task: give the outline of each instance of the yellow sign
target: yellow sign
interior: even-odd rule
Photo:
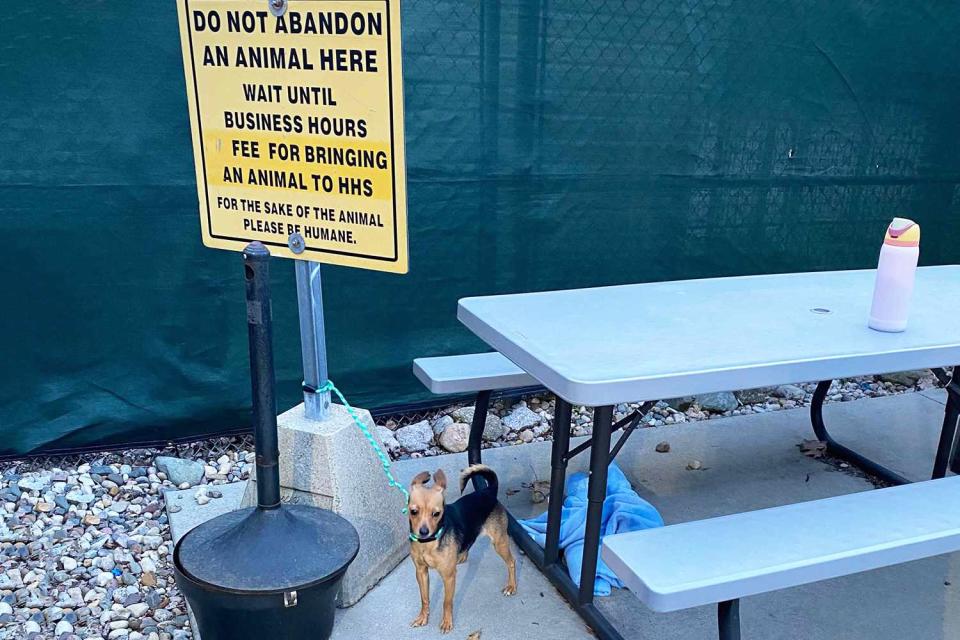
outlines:
[[[253,239],[265,243],[274,255],[398,273],[407,272],[406,197],[399,0],[177,0],[194,147],[203,241],[206,246],[239,251]]]

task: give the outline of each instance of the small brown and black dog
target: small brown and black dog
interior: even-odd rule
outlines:
[[[435,569],[440,575],[444,585],[443,613],[439,629],[445,634],[453,629],[453,602],[455,590],[457,565],[466,561],[469,550],[481,533],[492,539],[493,547],[508,567],[508,580],[501,593],[508,596],[516,593],[516,564],[510,548],[507,526],[507,514],[497,498],[498,480],[493,470],[478,463],[463,470],[460,477],[460,489],[461,495],[468,480],[475,475],[483,477],[486,481],[486,487],[465,495],[449,506],[445,502],[446,476],[441,469],[434,474],[432,487],[425,486],[430,479],[430,473],[425,471],[417,475],[411,483],[408,507],[411,545],[411,557],[415,566],[421,601],[421,610],[410,626],[418,627],[426,625],[429,618],[429,568]]]

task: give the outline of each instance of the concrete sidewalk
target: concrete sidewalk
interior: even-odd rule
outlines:
[[[857,474],[800,455],[797,444],[812,437],[807,410],[792,410],[638,430],[617,460],[640,494],[659,508],[668,524],[871,489],[872,485]],[[741,605],[744,637],[761,640],[881,640],[907,637],[928,640],[960,638],[960,606],[957,602],[958,555],[939,557],[746,599]],[[443,588],[436,576],[431,577],[432,616],[428,627],[413,630],[408,625],[419,609],[419,597],[411,561],[406,560],[355,606],[338,612],[334,640],[388,637],[395,640],[465,637],[479,630],[484,640],[516,638],[572,639],[593,637],[580,620],[530,562],[519,555],[519,593],[510,599],[499,594],[505,578],[505,568],[486,540],[480,540],[458,575],[454,632],[442,637],[438,629]],[[942,419],[943,393],[938,391],[826,405],[824,418],[835,437],[911,478],[928,479]],[[627,638],[666,640],[716,637],[715,608],[706,607],[669,614],[654,614],[625,590],[597,602]],[[501,476],[501,496],[517,516],[533,515],[545,506],[532,504],[522,484],[549,477],[550,442],[484,451],[484,458]],[[420,471],[441,468],[454,477],[466,463],[465,453],[396,463],[394,469],[404,482]],[[588,453],[573,459],[570,472],[581,470],[588,464]],[[659,454],[653,449],[661,440],[671,443],[671,453]],[[701,460],[704,469],[690,472],[685,467],[691,459]]]

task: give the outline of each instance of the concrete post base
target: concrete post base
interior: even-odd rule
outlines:
[[[281,496],[285,503],[311,505],[331,510],[349,520],[360,534],[360,551],[344,577],[340,606],[351,606],[393,569],[408,553],[408,525],[401,511],[404,505],[402,493],[388,485],[379,460],[366,439],[345,408],[332,403],[327,419],[321,422],[306,420],[302,404],[278,416]],[[256,476],[248,484],[242,507],[256,505]],[[372,417],[366,409],[354,409],[370,430],[375,429]]]

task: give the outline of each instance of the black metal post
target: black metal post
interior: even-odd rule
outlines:
[[[553,432],[551,485],[548,506],[547,528],[544,551],[544,564],[549,565],[557,563],[559,555],[559,542],[561,519],[561,513],[564,495],[567,460],[566,456],[569,448],[570,429],[572,410],[571,404],[557,396],[556,400]]]
[[[939,479],[945,477],[946,473],[956,441],[958,428],[958,420],[960,420],[960,412],[955,396],[956,392],[950,387],[955,383],[951,382],[947,389],[948,396],[944,414],[944,419],[931,479]]]
[[[740,640],[741,636],[739,605],[739,599],[718,603],[718,618],[719,640]]]
[[[272,346],[272,310],[270,292],[269,267],[270,253],[262,243],[255,241],[246,246],[243,252],[252,392],[258,502],[258,507],[262,509],[277,509],[280,505],[279,456],[275,398],[274,393],[275,379]]]
[[[580,604],[592,603],[593,599],[596,573],[599,551],[602,508],[606,495],[607,470],[609,454],[613,414],[613,406],[594,407],[594,413],[588,496],[587,519],[585,529],[583,557],[580,576],[579,597]]]

